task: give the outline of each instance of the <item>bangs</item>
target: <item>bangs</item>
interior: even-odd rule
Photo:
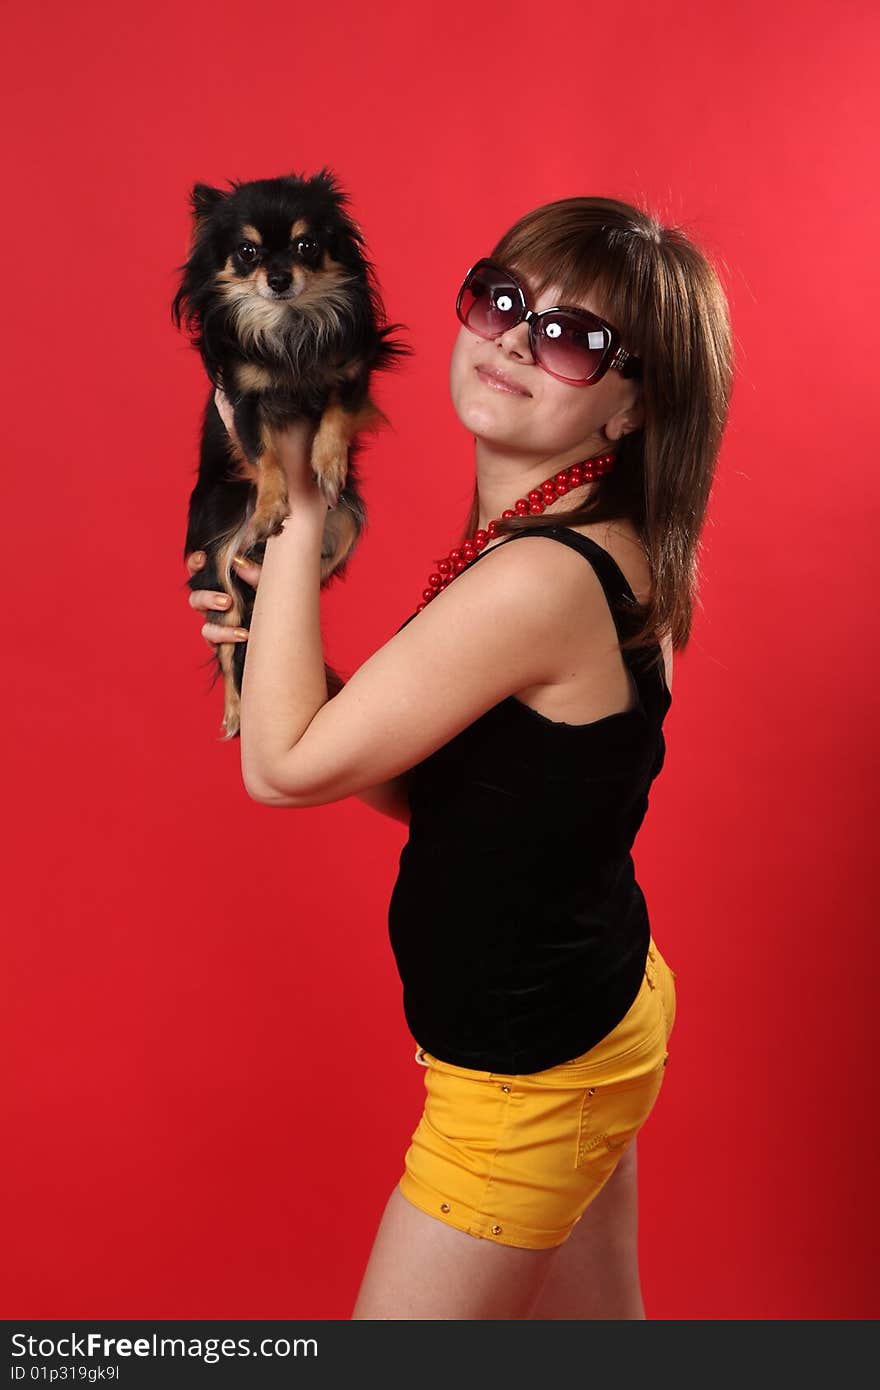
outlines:
[[[527,279],[537,297],[553,286],[559,291],[559,303],[576,306],[589,299],[595,312],[619,329],[625,349],[643,357],[649,307],[646,297],[650,278],[651,255],[645,240],[599,216],[595,227],[585,226],[582,214],[577,229],[560,227],[558,214],[545,222],[540,210],[511,229],[496,245],[490,256]]]

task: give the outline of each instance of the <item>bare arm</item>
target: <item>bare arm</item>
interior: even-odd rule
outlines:
[[[559,678],[559,633],[578,603],[584,617],[581,593],[582,566],[560,569],[558,548],[527,546],[520,555],[503,545],[489,555],[484,566],[461,573],[439,601],[425,606],[358,669],[342,689],[329,698],[320,627],[320,571],[326,504],[311,468],[308,429],[302,426],[278,432],[275,446],[285,474],[290,510],[279,532],[267,538],[243,678],[241,706],[242,776],[249,796],[267,806],[301,808],[362,795],[401,777],[499,702],[523,687]]]
[[[407,793],[408,773],[404,773],[355,793],[356,797],[378,812],[408,825],[410,816]],[[189,603],[192,608],[207,615],[201,630],[202,637],[212,648],[224,642],[240,641],[248,639],[235,637],[231,628],[211,621],[210,614],[226,607],[224,594],[206,590],[196,590],[189,593]],[[246,566],[236,567],[242,579],[256,589],[259,583],[262,566],[250,561]],[[187,568],[192,575],[203,567],[206,558],[203,552],[192,552],[186,559]]]

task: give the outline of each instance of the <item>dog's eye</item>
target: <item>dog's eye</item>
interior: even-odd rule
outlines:
[[[252,264],[256,260],[258,253],[257,248],[252,242],[242,242],[237,249],[237,253],[240,259],[246,264]]]
[[[295,248],[298,255],[304,260],[313,264],[317,263],[319,252],[319,246],[317,241],[311,237],[300,237],[295,243]]]

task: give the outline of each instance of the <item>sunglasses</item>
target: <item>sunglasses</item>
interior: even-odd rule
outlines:
[[[512,273],[489,258],[481,258],[468,271],[457,297],[456,312],[462,324],[481,338],[494,339],[523,321],[528,322],[531,353],[538,365],[558,380],[574,385],[595,385],[611,367],[626,377],[641,377],[642,360],[622,348],[619,331],[596,315],[576,307],[557,306],[536,312],[528,308],[524,290]]]

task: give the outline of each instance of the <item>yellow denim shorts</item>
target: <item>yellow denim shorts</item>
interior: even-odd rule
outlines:
[[[425,1068],[426,1104],[404,1159],[404,1172],[397,1184],[404,1196],[421,1210],[471,1235],[518,1247],[541,1249],[562,1244],[613,1172],[624,1150],[648,1118],[663,1084],[676,1005],[675,976],[651,938],[640,993],[621,1022],[597,1045],[578,1057],[542,1071],[516,1075],[475,1070],[442,1061],[417,1046],[415,1060]]]

